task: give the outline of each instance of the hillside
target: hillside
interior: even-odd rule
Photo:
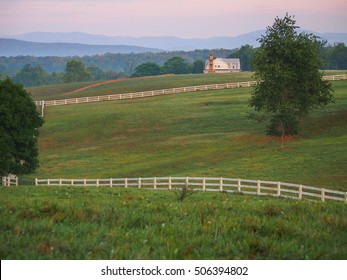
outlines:
[[[228,195],[221,193],[196,193],[182,202],[175,200],[175,192],[95,187],[22,187],[0,188],[0,202],[2,214],[0,218],[0,259],[47,259],[68,260],[72,259],[133,260],[146,260],[199,259],[214,260],[225,259],[229,260],[250,259],[328,259],[346,259],[346,206],[342,203],[316,203],[238,195]]]
[[[93,85],[91,82],[62,84],[45,86],[29,87],[27,89],[32,95],[35,100],[49,100],[82,97],[133,92],[151,90],[199,85],[225,83],[230,82],[250,81],[252,78],[252,72],[238,72],[240,73],[222,74],[195,74],[173,75],[154,76],[150,77],[132,78],[121,79],[82,91],[76,92],[78,89]],[[94,82],[94,84],[99,84],[99,82]]]
[[[157,48],[170,51],[178,50],[191,51],[198,49],[220,49],[218,48],[230,49],[239,48],[243,45],[249,44],[255,47],[259,46],[258,38],[265,34],[265,30],[257,30],[252,32],[238,35],[239,36],[230,36],[206,38],[182,38],[171,36],[145,37],[131,37],[96,35],[78,32],[63,33],[37,32],[28,33],[15,36],[15,39],[37,42],[44,42],[48,43],[59,42],[80,43],[94,45],[132,45],[150,48]],[[333,44],[337,42],[343,42],[347,45],[347,33],[322,33],[312,32],[326,41],[330,44]]]
[[[0,56],[6,56],[4,57],[15,56],[37,56],[41,57],[48,56],[78,56],[93,55],[109,53],[122,53],[122,54],[150,52],[154,53],[162,51],[156,48],[150,48],[134,46],[124,45],[91,45],[75,43],[43,43],[23,41],[22,40],[8,39],[0,38]]]
[[[239,82],[245,82],[253,80],[253,72],[235,72],[237,73],[221,74],[191,74],[177,75],[171,74],[167,75],[146,77],[134,78],[127,78],[110,81],[90,82],[70,83],[42,86],[29,87],[25,88],[32,94],[34,100],[48,100],[73,98],[115,94],[153,90],[167,89],[180,87],[204,85]],[[333,70],[324,71],[324,75],[334,75],[345,74],[347,71]]]
[[[260,124],[246,118],[251,111],[247,104],[251,89],[247,88],[189,93],[144,99],[54,107],[47,108],[45,122],[39,141],[41,166],[32,177],[47,178],[103,178],[159,176],[221,176],[289,182],[343,190],[347,190],[347,183],[345,171],[346,156],[345,145],[347,138],[347,81],[333,82],[336,98],[336,102],[323,109],[317,110],[304,122],[301,134],[297,137],[288,139],[285,150],[280,150],[278,139],[264,135],[265,124]],[[161,76],[153,80],[149,79],[145,82],[160,81]]]

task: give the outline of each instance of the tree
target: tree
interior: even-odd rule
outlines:
[[[25,64],[21,71],[16,74],[15,79],[14,77],[15,82],[20,83],[24,85],[29,87],[31,86],[42,85],[47,83],[48,75],[44,70],[41,65],[37,65],[33,67],[31,64]]]
[[[265,34],[259,41],[261,45],[254,58],[253,65],[255,72],[254,77],[258,80],[249,102],[250,104],[257,112],[264,112],[270,116],[270,124],[268,127],[268,134],[273,135],[280,135],[284,141],[284,135],[293,135],[298,133],[299,124],[301,119],[309,114],[312,109],[333,102],[333,96],[330,82],[322,80],[323,73],[318,72],[323,62],[319,56],[319,51],[322,43],[316,35],[303,33],[297,34],[298,27],[293,17],[287,14],[283,19],[277,17],[272,27],[268,27]]]
[[[192,66],[192,73],[195,74],[203,73],[204,69],[204,61],[202,60],[198,60],[194,61],[194,62]]]
[[[347,48],[344,43],[340,43],[336,45],[335,45],[332,51],[330,59],[333,67],[336,69],[342,70],[347,69]]]
[[[89,74],[89,80],[94,81],[102,80],[106,79],[106,75],[104,71],[102,69],[97,66],[93,65],[92,65],[88,67],[87,66],[87,71]]]
[[[29,93],[20,84],[16,84],[8,78],[0,82],[0,175],[6,175],[10,173],[18,175],[32,173],[38,166],[38,155],[37,138],[39,134],[38,128],[42,126],[43,122]]]
[[[64,80],[64,81],[68,83],[71,82],[77,82],[88,81],[90,77],[90,76],[83,62],[79,60],[71,60],[67,62],[65,71]]]
[[[190,69],[189,65],[183,58],[179,57],[173,57],[165,62],[163,67],[162,68],[162,73],[167,74],[185,74],[190,73]]]
[[[135,72],[133,75],[133,77],[154,76],[156,76],[160,74],[160,66],[157,64],[152,62],[148,62],[140,65],[135,68]]]
[[[253,46],[247,44],[238,49],[229,56],[229,58],[240,58],[241,68],[243,71],[252,71],[252,61],[255,55],[256,51],[257,50],[253,48]]]

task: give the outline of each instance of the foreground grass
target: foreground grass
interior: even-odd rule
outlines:
[[[196,193],[182,202],[177,201],[173,192],[130,189],[67,187],[15,187],[11,188],[0,188],[0,259],[7,259],[347,259],[347,207],[342,203],[319,203],[303,201],[295,201],[218,193]]]
[[[347,191],[346,165],[347,161],[346,147],[347,139],[347,81],[333,82],[335,92],[336,102],[323,109],[316,110],[304,121],[301,133],[298,137],[288,139],[284,150],[280,149],[279,139],[265,135],[265,124],[250,120],[247,116],[252,110],[247,106],[251,88],[189,93],[143,99],[46,108],[45,125],[41,130],[39,141],[40,160],[41,166],[31,178],[96,178],[181,176],[231,177],[236,178],[270,180],[303,184]]]

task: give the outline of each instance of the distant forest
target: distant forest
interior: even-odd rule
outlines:
[[[85,56],[81,57],[76,56],[72,57],[40,57],[30,56],[0,57],[0,78],[11,77],[16,81],[25,84],[21,79],[21,74],[26,71],[36,71],[40,77],[31,84],[26,86],[66,82],[64,75],[68,61],[75,60],[81,61],[90,73],[89,80],[115,79],[121,77],[131,76],[137,73],[137,67],[143,64],[150,62],[156,64],[160,67],[164,67],[165,63],[169,60],[175,57],[180,57],[193,69],[195,65],[201,65],[201,61],[205,61],[211,52],[216,57],[229,58],[227,57],[240,58],[242,71],[251,71],[252,67],[251,60],[258,49],[246,44],[240,48],[231,50],[224,49],[185,51],[181,51],[154,53],[113,54],[109,53],[102,55]],[[347,69],[347,48],[343,42],[334,46],[326,46],[321,48],[321,57],[324,62],[322,69],[343,70]],[[191,73],[197,73],[195,68]]]
[[[156,53],[120,54],[113,54],[109,53],[102,55],[85,56],[81,57],[76,56],[64,57],[43,57],[27,56],[5,57],[0,57],[0,73],[13,77],[27,64],[31,64],[34,68],[37,65],[41,65],[42,68],[49,73],[65,71],[65,68],[68,61],[73,60],[80,60],[87,66],[96,66],[100,68],[104,71],[110,70],[118,73],[122,72],[130,75],[134,72],[136,67],[147,62],[152,62],[162,66],[168,59],[175,57],[181,57],[189,63],[192,63],[197,60],[206,60],[211,51],[206,49],[207,50],[198,50],[186,52],[187,51],[180,51]],[[219,49],[217,50],[212,50],[213,54],[218,57],[228,57],[234,50]]]

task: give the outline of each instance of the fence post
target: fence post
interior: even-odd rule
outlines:
[[[44,117],[44,112],[45,102],[43,99],[41,102],[41,117]]]
[[[47,179],[47,185],[50,186],[50,179]]]
[[[189,184],[189,179],[190,178],[186,177],[186,181],[185,182],[187,188]]]
[[[172,188],[172,179],[173,178],[169,177],[169,189],[171,192]]]
[[[281,184],[279,181],[277,184],[277,196],[280,196],[281,194]]]
[[[84,186],[85,188],[87,184],[87,180],[85,178],[84,180]]]
[[[19,182],[18,181],[18,177],[16,177],[15,180],[16,185],[17,187]]]
[[[221,176],[220,181],[220,192],[223,192],[223,179]]]
[[[238,183],[237,188],[238,188],[238,192],[241,193],[241,179],[238,179]]]
[[[203,181],[203,191],[206,192],[206,179],[204,176]]]
[[[141,189],[141,178],[138,178],[138,188]]]
[[[321,190],[321,201],[324,202],[325,200],[325,190],[323,187]]]
[[[128,180],[129,179],[125,178],[125,188],[129,187],[128,186]]]
[[[261,193],[261,183],[259,179],[257,182],[257,195],[260,195]]]
[[[345,194],[345,203],[347,203],[347,191]]]
[[[113,182],[111,177],[110,179],[110,186],[112,189],[113,186]]]
[[[157,181],[155,176],[154,178],[154,189],[158,188],[157,187]]]
[[[35,186],[38,186],[38,178],[35,178]]]
[[[96,179],[96,186],[99,187],[99,179]]]
[[[302,200],[302,197],[303,193],[302,195],[303,190],[303,186],[301,184],[299,187],[299,200]]]

